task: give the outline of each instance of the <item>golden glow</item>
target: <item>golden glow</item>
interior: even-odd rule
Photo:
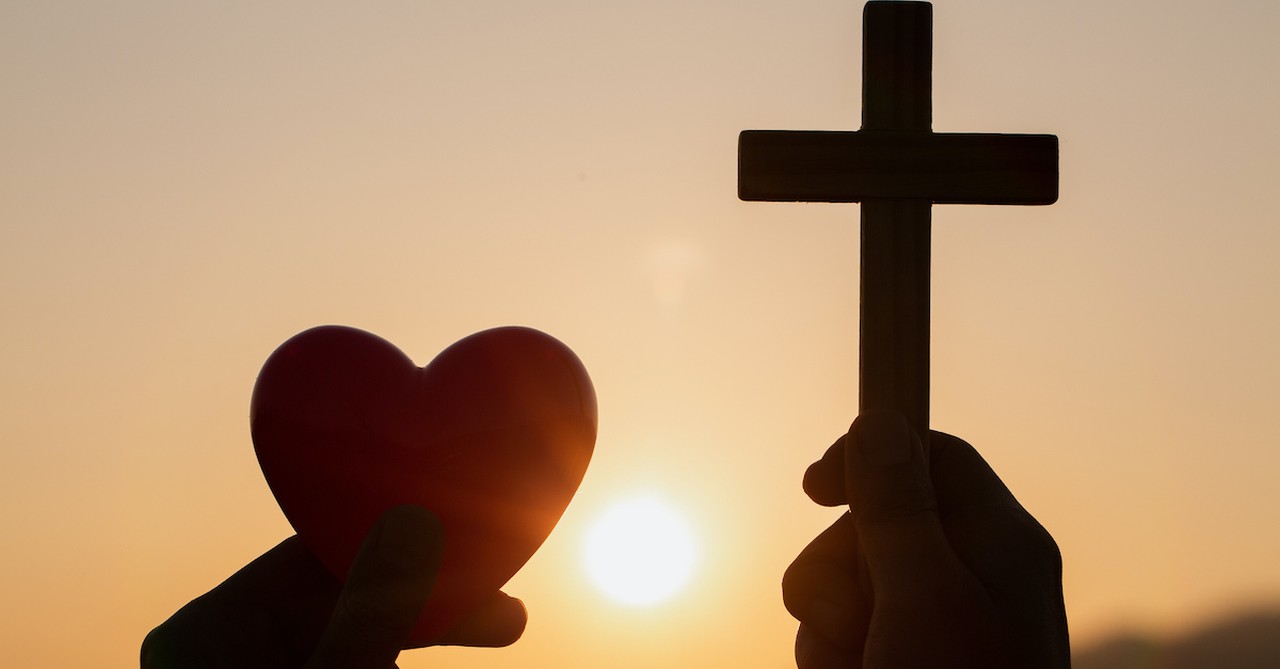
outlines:
[[[643,494],[617,501],[600,514],[588,529],[583,546],[583,559],[587,574],[595,586],[611,599],[629,606],[650,606],[666,601],[684,589],[693,574],[698,552],[692,528],[681,513],[656,494]]]
[[[743,128],[856,129],[860,124],[860,2],[538,3],[0,2],[0,315],[0,494],[6,550],[0,558],[0,666],[137,666],[138,643],[150,628],[291,533],[259,471],[247,431],[248,396],[265,357],[286,338],[315,324],[346,323],[384,336],[422,364],[459,337],[501,324],[536,326],[572,346],[589,369],[600,399],[600,438],[582,490],[559,527],[509,586],[531,610],[526,637],[505,650],[432,648],[403,654],[400,668],[793,667],[794,626],[777,587],[787,564],[838,512],[813,505],[799,488],[803,472],[852,421],[857,406],[858,206],[739,203],[735,195],[736,137]],[[941,132],[1053,132],[1061,137],[1062,201],[1049,207],[934,207],[932,425],[971,441],[1063,548],[1073,643],[1087,644],[1118,626],[1170,629],[1246,600],[1280,598],[1280,504],[1275,424],[1280,363],[1280,231],[1271,194],[1280,163],[1277,2],[1015,2],[935,0],[934,128]],[[614,493],[657,484],[696,521],[701,559],[683,595],[656,609],[625,608],[596,593],[581,567],[582,533]]]

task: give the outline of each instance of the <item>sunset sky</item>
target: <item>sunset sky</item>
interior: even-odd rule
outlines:
[[[782,607],[779,578],[792,557],[838,513],[812,505],[799,489],[802,473],[849,424],[857,409],[858,206],[743,203],[736,199],[736,137],[741,129],[856,129],[860,122],[860,2],[849,0],[441,2],[215,2],[0,0],[0,465],[0,666],[135,666],[141,637],[173,611],[291,533],[260,473],[248,434],[248,401],[259,366],[282,340],[315,324],[344,323],[387,337],[422,365],[451,342],[486,327],[517,323],[547,331],[575,349],[595,380],[601,416],[596,453],[581,490],[546,545],[507,587],[531,612],[525,639],[505,650],[430,649],[404,654],[400,667],[789,667],[795,624]],[[1073,641],[1084,645],[1122,628],[1175,632],[1235,608],[1280,600],[1280,450],[1274,424],[1280,405],[1280,225],[1274,211],[1280,164],[1280,4],[1270,1],[935,1],[934,130],[1051,133],[1061,136],[1061,199],[1054,207],[934,207],[932,426],[970,440],[1061,544]],[[615,499],[648,491],[684,513],[702,550],[688,588],[665,603],[638,610],[608,600],[588,580],[579,555],[589,521]]]

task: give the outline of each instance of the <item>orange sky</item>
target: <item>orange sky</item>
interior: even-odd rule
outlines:
[[[277,3],[55,2],[0,3],[0,310],[7,326],[0,338],[0,504],[6,550],[0,555],[0,665],[133,667],[141,636],[171,612],[289,533],[254,461],[246,423],[249,394],[259,365],[281,340],[316,323],[346,323],[386,336],[422,364],[454,339],[496,324],[530,324],[575,348],[595,378],[602,421],[595,462],[560,528],[510,587],[531,609],[527,638],[504,651],[430,650],[405,655],[401,667],[787,666],[794,625],[782,608],[778,582],[786,563],[834,514],[810,505],[798,488],[802,472],[849,423],[856,407],[857,206],[744,204],[735,200],[736,134],[744,128],[855,129],[859,122],[860,2],[805,2]],[[1269,196],[1280,167],[1279,6],[1270,2],[935,1],[935,130],[1052,133],[1061,136],[1061,201],[1051,208],[935,207],[934,217],[933,423],[972,441],[1062,544],[1073,635],[1083,643],[1123,624],[1173,630],[1242,603],[1280,599],[1280,503],[1273,492],[1280,459],[1272,427],[1280,367],[1280,233]],[[686,594],[644,613],[617,607],[590,588],[577,557],[589,518],[617,495],[655,488],[687,512],[704,543],[703,565]]]

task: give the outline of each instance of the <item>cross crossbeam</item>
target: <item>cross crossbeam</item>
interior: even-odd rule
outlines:
[[[746,131],[740,136],[739,153],[742,170],[738,197],[748,201],[794,201],[850,203],[876,199],[923,199],[935,204],[982,204],[1037,205],[1054,203],[1058,194],[1057,161],[1057,138],[1050,135],[977,134],[886,131]]]
[[[860,132],[747,130],[739,138],[739,197],[751,201],[861,202],[861,235],[859,412],[883,408],[900,411],[927,444],[929,420],[929,323],[931,204],[1051,205],[1058,198],[1058,140],[1053,135],[943,134],[932,132],[932,7],[928,2],[873,0],[863,8],[863,124]]]

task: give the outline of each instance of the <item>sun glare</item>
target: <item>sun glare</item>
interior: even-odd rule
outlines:
[[[585,539],[583,555],[586,570],[592,582],[609,598],[629,606],[650,606],[669,599],[686,586],[693,572],[697,555],[697,546],[690,526],[682,514],[656,495],[640,495],[618,501],[600,513],[588,529]]]

